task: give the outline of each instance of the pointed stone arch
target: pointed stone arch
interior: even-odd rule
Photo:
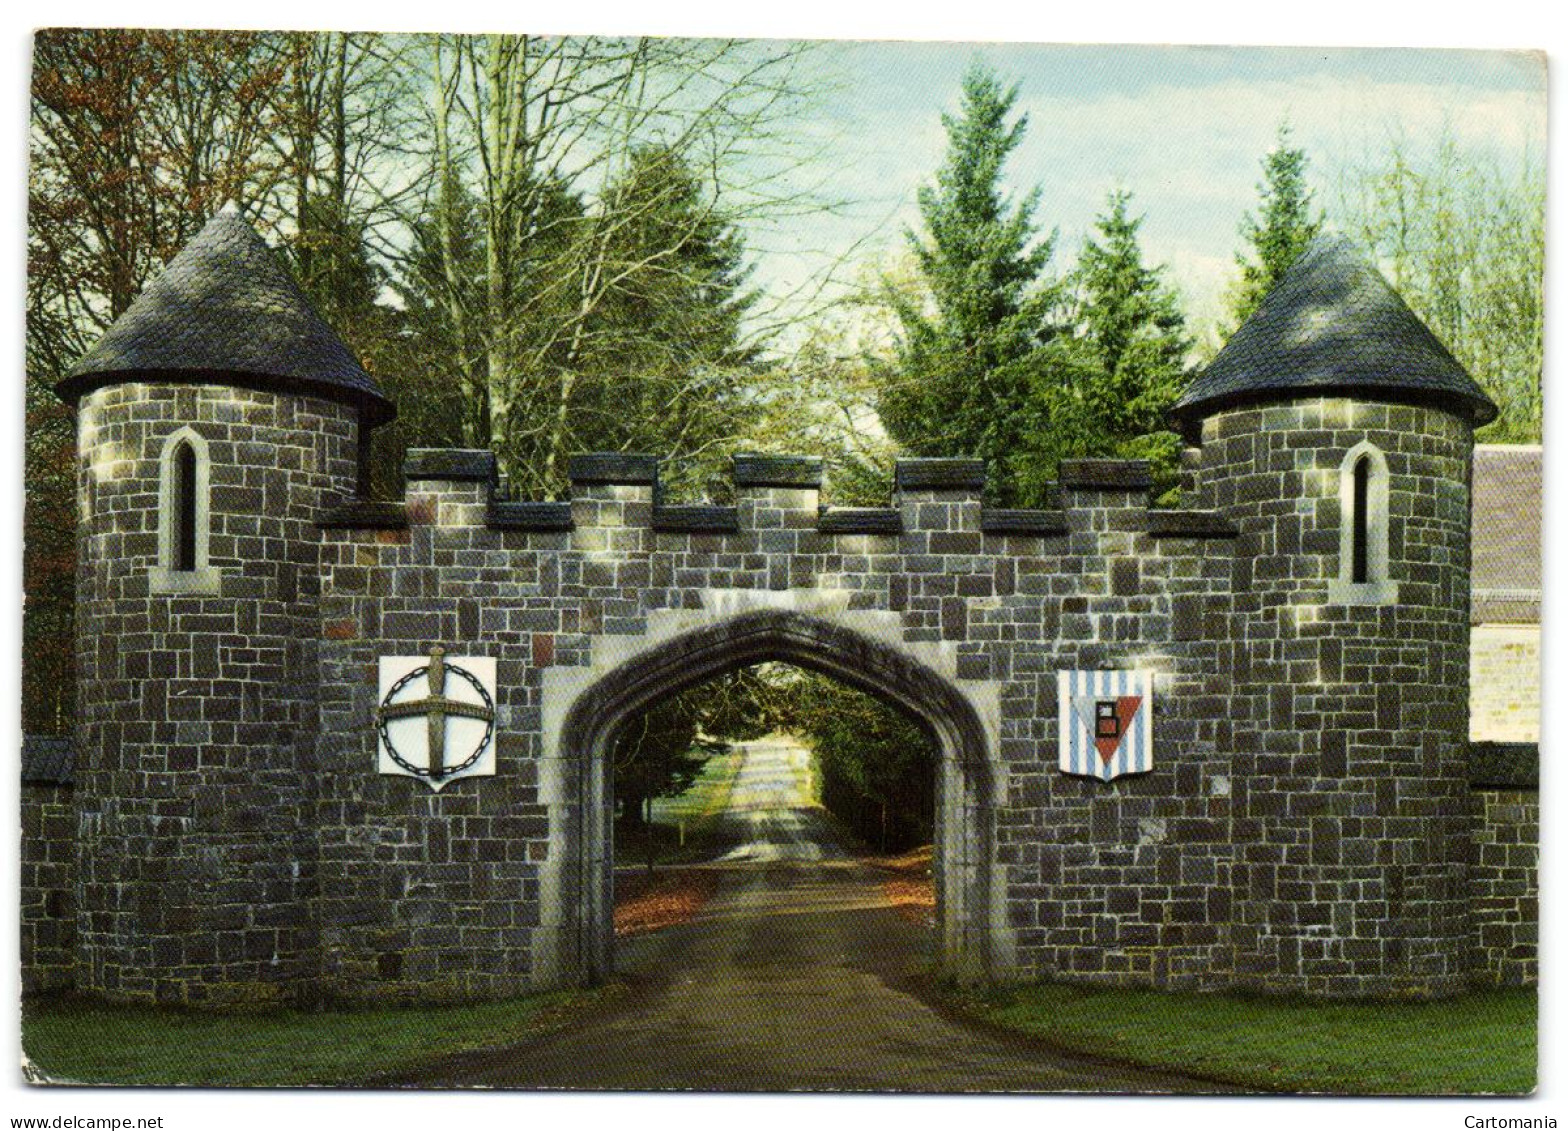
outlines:
[[[889,613],[820,606],[810,611],[766,599],[780,594],[747,594],[764,607],[727,608],[726,594],[707,594],[706,609],[670,612],[642,638],[602,638],[587,669],[556,669],[545,682],[543,733],[549,737],[541,764],[541,792],[553,802],[552,857],[541,871],[541,942],[533,961],[537,985],[599,980],[613,969],[613,863],[610,844],[611,792],[607,747],[619,724],[664,697],[752,664],[778,660],[813,670],[890,701],[923,724],[938,751],[936,853],[941,967],[945,973],[970,981],[1005,979],[1013,967],[1013,948],[1005,912],[1005,872],[996,864],[996,818],[1005,790],[1005,776],[997,759],[997,687],[988,681],[958,681],[952,674],[953,650],[938,643],[905,643]]]

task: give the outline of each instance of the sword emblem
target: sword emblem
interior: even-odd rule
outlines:
[[[376,712],[376,722],[387,751],[394,761],[411,773],[437,781],[471,766],[488,746],[494,731],[495,710],[493,702],[481,683],[469,672],[446,661],[444,651],[439,645],[431,649],[427,666],[409,673],[392,686]],[[426,716],[428,759],[426,767],[417,767],[403,757],[392,742],[388,730],[390,721],[421,716]],[[448,766],[446,754],[447,721],[453,718],[476,719],[487,723],[485,735],[478,748],[457,764]],[[478,704],[453,698],[446,694],[448,672],[465,681],[479,692],[482,702]],[[395,695],[420,674],[426,675],[427,695],[418,699],[395,701]]]

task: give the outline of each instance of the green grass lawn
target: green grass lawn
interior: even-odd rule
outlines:
[[[1435,1002],[1327,1002],[1296,998],[1180,993],[1036,984],[959,997],[959,1004],[967,1011],[997,1025],[1037,1036],[1067,1050],[1268,1090],[1370,1094],[1527,1093],[1536,1087],[1537,996],[1531,990],[1492,990]]]
[[[126,1085],[268,1086],[347,1084],[409,1068],[427,1060],[466,1051],[506,1047],[562,1025],[614,990],[567,991],[487,1004],[320,1012],[210,1013],[152,1006],[110,1005],[71,998],[45,998],[23,1002],[22,1045],[27,1056],[48,1079]]]
[[[743,758],[741,753],[733,751],[708,758],[700,775],[686,791],[673,797],[655,799],[653,803],[653,831],[655,864],[679,864],[707,859],[713,852],[712,835],[717,824],[716,817],[725,809]],[[643,828],[618,820],[615,850],[617,864],[626,866],[644,863],[648,851]]]
[[[732,749],[725,753],[713,755],[705,761],[701,773],[687,790],[677,796],[655,799],[653,803],[654,821],[673,826],[682,821],[689,827],[711,818],[726,807],[732,786],[744,757],[741,752]]]

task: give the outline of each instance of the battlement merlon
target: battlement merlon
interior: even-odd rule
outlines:
[[[949,552],[962,552],[960,547],[972,543],[978,551],[987,465],[983,460],[954,458],[917,458],[895,460],[894,479],[894,506],[901,514],[905,533],[923,532],[928,535],[939,535],[943,543],[950,544]]]
[[[738,453],[733,457],[732,478],[736,494],[736,521],[741,528],[817,530],[824,470],[822,459],[810,456]]]
[[[435,449],[415,448],[408,451],[404,460],[405,499],[410,523],[450,527],[484,525],[497,481],[497,463],[494,453],[486,449]]]

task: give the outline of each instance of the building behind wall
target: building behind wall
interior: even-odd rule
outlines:
[[[1481,980],[1511,985],[1532,985],[1537,979],[1539,818],[1538,749],[1540,718],[1542,451],[1540,445],[1478,445],[1473,462],[1474,515],[1470,709],[1476,838],[1470,876],[1470,906],[1474,922],[1472,966]]]
[[[1473,459],[1474,513],[1471,655],[1470,738],[1476,742],[1535,743],[1539,738],[1540,711],[1542,452],[1540,445],[1478,445]]]

